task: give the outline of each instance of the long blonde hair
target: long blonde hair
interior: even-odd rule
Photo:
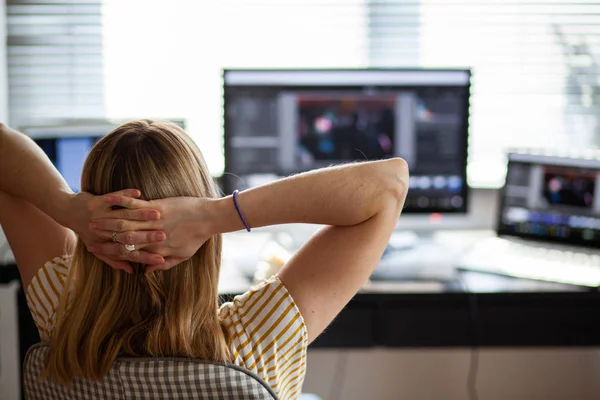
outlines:
[[[144,272],[144,265],[133,265],[134,274],[112,269],[86,250],[86,246],[79,240],[73,253],[71,266],[57,312],[55,327],[50,339],[50,350],[44,376],[55,382],[69,384],[75,378],[99,380],[105,376],[117,356],[170,356],[191,357],[220,362],[229,362],[231,358],[226,331],[218,317],[218,280],[220,267],[222,241],[220,235],[214,235],[190,259],[167,271]],[[200,151],[183,130],[174,124],[142,120],[121,125],[94,145],[84,165],[81,181],[81,190],[100,195],[127,188],[138,188],[146,200],[177,196],[216,197],[217,191]]]

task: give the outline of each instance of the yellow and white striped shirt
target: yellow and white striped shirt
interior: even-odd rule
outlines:
[[[306,370],[306,355],[308,343],[307,332],[302,316],[293,299],[279,278],[275,276],[221,306],[220,315],[233,340],[234,363],[255,373],[268,383],[282,399],[294,399],[299,397]],[[27,289],[27,302],[43,341],[48,341],[54,327],[56,310],[63,290],[70,265],[70,256],[56,257],[47,263],[38,271]]]

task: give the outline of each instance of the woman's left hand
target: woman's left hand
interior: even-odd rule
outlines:
[[[167,270],[192,257],[198,250],[213,234],[204,231],[212,215],[206,211],[206,205],[210,203],[210,199],[190,197],[170,197],[147,202],[119,195],[106,197],[108,204],[121,208],[105,215],[104,219],[100,217],[92,222],[92,228],[104,239],[104,243],[96,243],[89,249],[99,257],[104,256],[118,257],[123,256],[123,246],[105,240],[110,237],[111,232],[116,232],[117,241],[128,244],[135,244],[137,249],[142,249],[164,256],[164,262],[147,263],[146,272],[157,270]],[[160,213],[160,219],[156,221],[132,221],[129,215],[149,208],[156,210]],[[139,235],[149,231],[158,231],[166,235],[165,241],[158,244],[140,242]]]
[[[150,203],[138,199],[142,193],[136,189],[128,189],[99,196],[96,196],[86,192],[71,195],[61,214],[61,223],[74,231],[88,248],[95,243],[108,240],[90,227],[91,220],[107,217],[114,208],[106,201],[107,197],[116,195],[121,196],[145,203],[149,207],[142,209],[126,210],[126,220],[133,221],[148,221],[157,220],[161,217],[159,211],[151,207]],[[133,261],[148,264],[159,264],[164,262],[164,258],[160,255],[137,250],[132,252],[124,251],[126,257],[105,255],[96,256],[114,268],[132,272],[132,268],[128,261]],[[133,244],[140,243],[159,243],[164,240],[164,233],[156,231],[144,231],[137,234]]]

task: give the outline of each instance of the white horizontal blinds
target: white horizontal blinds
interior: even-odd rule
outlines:
[[[224,24],[221,30],[223,47],[219,59],[219,66],[233,68],[354,68],[367,66],[367,51],[366,4],[363,0],[221,0],[220,19]]]
[[[379,67],[394,67],[401,66],[414,67],[420,65],[420,50],[421,12],[421,0],[368,0],[367,14],[368,18],[368,48],[369,65]]]
[[[7,0],[7,48],[9,96],[9,111],[10,123],[15,126],[30,124],[36,120],[52,118],[69,118],[102,117],[104,113],[104,99],[102,17],[102,0]]]
[[[575,24],[557,24],[555,28],[555,34],[560,45],[566,65],[565,87],[566,101],[565,123],[568,130],[573,132],[572,136],[577,145],[599,147],[600,143],[600,1],[597,1],[593,9],[589,9],[591,18],[586,18],[585,23]]]
[[[5,2],[0,0],[0,37],[5,39],[0,41],[0,122],[8,123],[8,82],[7,75],[6,52],[6,21],[5,23],[6,15]]]
[[[367,39],[367,9],[365,0],[221,0],[221,19],[224,25],[221,31],[224,35],[225,45],[221,61],[224,65],[232,67],[306,68],[313,67],[360,67],[366,65],[368,44]]]
[[[222,91],[221,68],[260,68],[363,67],[367,62],[366,5],[363,0],[242,0],[196,1],[186,0],[112,0],[104,3],[107,116],[114,118],[128,118],[146,115],[184,118],[189,132],[201,147],[212,174],[221,174],[223,170],[222,123]],[[130,15],[136,15],[133,23]]]
[[[469,181],[478,186],[499,185],[504,177],[505,150],[514,147],[543,147],[556,148],[597,145],[599,141],[598,119],[600,115],[600,1],[577,0],[429,0],[409,1],[371,1],[371,14],[380,15],[385,24],[371,24],[370,43],[378,43],[378,51],[372,50],[371,65],[399,66],[414,65],[412,46],[418,47],[418,65],[429,67],[473,67],[471,114],[471,131],[469,155]],[[406,31],[414,25],[406,19],[417,18],[419,22],[410,34]],[[390,43],[392,47],[385,49],[385,43]]]

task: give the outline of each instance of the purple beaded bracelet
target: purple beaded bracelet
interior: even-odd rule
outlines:
[[[239,192],[239,190],[234,190],[232,196],[234,205],[241,220],[247,231],[250,233],[251,229],[244,216],[240,208],[237,200],[237,196]]]

